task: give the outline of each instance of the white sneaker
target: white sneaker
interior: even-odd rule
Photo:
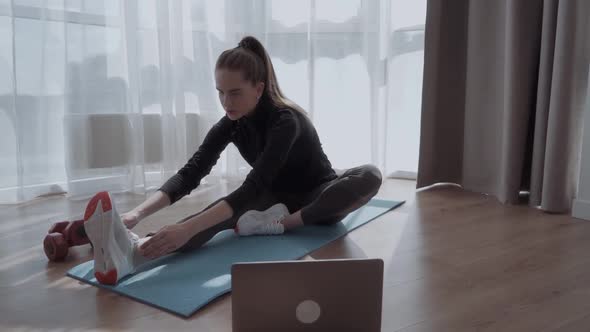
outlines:
[[[94,266],[95,276],[98,281],[103,284],[114,285],[123,277],[134,272],[133,256],[136,245],[139,240],[138,236],[127,229],[121,220],[108,192],[99,192],[90,201],[87,206],[84,217],[84,227],[89,239],[93,245],[94,257]]]
[[[244,213],[239,219],[235,228],[235,232],[242,236],[255,235],[272,235],[284,233],[284,227],[281,221],[290,214],[285,204],[279,203],[264,211],[251,210]]]

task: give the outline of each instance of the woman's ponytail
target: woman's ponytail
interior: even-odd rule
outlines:
[[[216,69],[224,68],[232,70],[237,70],[242,72],[246,80],[250,81],[254,84],[261,82],[265,84],[263,95],[267,99],[275,106],[279,108],[290,108],[305,113],[302,108],[285,97],[279,86],[271,59],[266,50],[259,40],[252,36],[246,36],[238,43],[238,47],[224,51],[220,56],[216,64]]]

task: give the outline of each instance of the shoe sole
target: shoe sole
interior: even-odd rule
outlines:
[[[107,241],[111,233],[112,221],[112,203],[108,192],[100,192],[93,197],[88,204],[84,216],[84,227],[88,237],[93,245],[94,255],[94,275],[98,282],[109,285],[115,285],[117,281],[117,270],[112,260],[104,254],[107,247]],[[103,211],[98,210],[99,204]]]
[[[248,236],[253,234],[251,233],[241,233],[239,225],[240,221],[246,223],[250,223],[250,220],[254,219],[255,220],[260,219],[260,215],[271,215],[275,214],[280,216],[281,215],[288,215],[289,211],[285,205],[281,203],[273,205],[270,209],[264,211],[252,210],[245,212],[240,218],[234,229],[235,233],[242,236]]]

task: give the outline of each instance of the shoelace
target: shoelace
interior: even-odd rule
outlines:
[[[265,234],[281,234],[284,228],[280,223],[284,218],[286,216],[281,216],[278,220],[273,222],[264,224],[260,226],[260,231],[264,233]]]
[[[280,230],[280,226],[277,222],[273,222],[271,223],[265,224],[262,226],[261,227],[261,232],[264,234],[277,234],[281,232]]]
[[[131,231],[132,230],[127,230],[130,240],[135,243],[136,241],[137,243],[140,239],[140,237],[136,234]]]

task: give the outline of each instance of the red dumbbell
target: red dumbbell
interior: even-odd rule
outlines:
[[[61,261],[67,256],[69,247],[87,244],[90,243],[84,228],[84,220],[77,220],[75,221],[64,221],[53,224],[43,242],[45,254],[50,261]]]

